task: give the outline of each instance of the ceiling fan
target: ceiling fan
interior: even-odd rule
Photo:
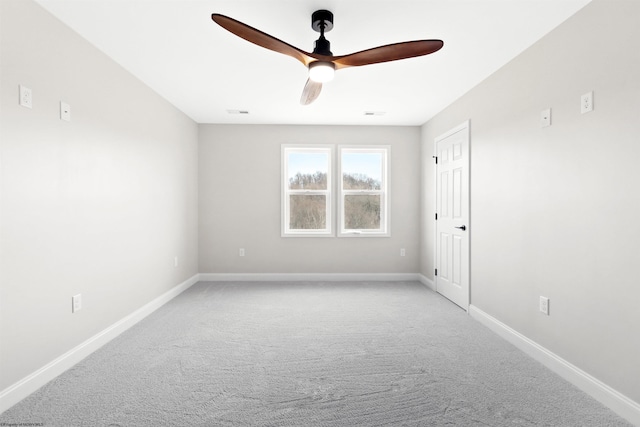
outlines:
[[[229,17],[217,13],[212,14],[212,20],[228,31],[248,41],[264,48],[290,56],[304,64],[309,70],[309,77],[305,85],[300,101],[304,105],[308,105],[318,97],[322,88],[322,83],[331,80],[335,71],[342,68],[386,62],[426,55],[438,51],[444,44],[442,40],[420,40],[397,43],[381,46],[341,56],[334,56],[330,49],[330,42],[326,39],[324,34],[333,28],[333,14],[327,10],[318,10],[312,14],[312,28],[321,35],[316,42],[313,52],[306,52],[259,30]]]

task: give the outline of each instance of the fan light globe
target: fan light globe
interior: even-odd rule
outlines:
[[[309,64],[309,78],[314,81],[320,83],[324,83],[329,81],[333,79],[335,71],[335,66],[332,62],[322,61],[316,61]]]

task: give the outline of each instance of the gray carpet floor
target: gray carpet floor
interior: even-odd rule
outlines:
[[[46,426],[474,426],[629,426],[624,420],[488,330],[450,302],[416,282],[268,283],[200,282],[0,416],[0,423],[41,423]]]

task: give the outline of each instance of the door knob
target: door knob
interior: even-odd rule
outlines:
[[[464,231],[466,230],[466,226],[464,225],[463,225],[459,227],[453,227],[459,229],[460,229]]]

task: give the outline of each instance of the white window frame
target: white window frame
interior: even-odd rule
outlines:
[[[281,148],[281,233],[282,237],[333,237],[333,179],[334,145],[305,145],[283,144]],[[288,154],[292,152],[311,153],[328,153],[327,186],[326,190],[296,190],[289,189],[288,180]],[[304,195],[325,195],[326,199],[326,228],[321,230],[310,230],[290,229],[290,196],[295,194]]]
[[[341,145],[338,149],[337,157],[338,161],[338,172],[337,176],[338,186],[338,214],[339,220],[338,233],[338,237],[390,237],[390,182],[389,184],[391,146],[387,145],[371,145],[363,146]],[[343,187],[342,152],[381,153],[383,158],[382,163],[382,181],[380,190],[345,190]],[[345,229],[345,224],[344,205],[345,195],[363,194],[380,195],[381,207],[380,229],[372,230],[365,230]]]

